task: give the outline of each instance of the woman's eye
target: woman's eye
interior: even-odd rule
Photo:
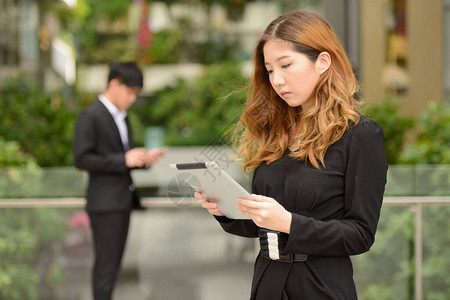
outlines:
[[[291,64],[291,63],[283,65],[280,67],[284,68],[288,68]]]
[[[271,70],[267,70],[265,71],[269,74],[273,73],[273,71]]]

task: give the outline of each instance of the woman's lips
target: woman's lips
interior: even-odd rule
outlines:
[[[286,96],[290,94],[290,92],[281,92],[282,97],[283,96]]]

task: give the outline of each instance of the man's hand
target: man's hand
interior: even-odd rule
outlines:
[[[126,166],[130,168],[135,168],[148,167],[159,159],[165,154],[165,150],[158,148],[147,150],[144,148],[133,148],[126,152],[125,154]]]
[[[135,148],[131,149],[125,153],[125,158],[126,166],[130,168],[138,168],[143,167],[146,165],[147,161],[147,150],[144,148]]]
[[[148,167],[164,156],[166,150],[164,149],[159,148],[155,148],[146,151],[146,161],[145,166]]]

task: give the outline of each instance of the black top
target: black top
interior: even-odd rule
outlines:
[[[310,164],[291,157],[289,150],[279,159],[269,165],[265,164],[259,166],[254,173],[252,188],[253,193],[273,197],[292,214],[292,221],[289,235],[284,233],[284,241],[279,252],[308,254],[308,261],[290,263],[270,260],[259,255],[256,260],[251,299],[312,299],[357,299],[356,292],[352,276],[353,270],[349,256],[368,251],[373,243],[380,212],[386,180],[387,164],[383,147],[383,130],[377,123],[361,115],[360,122],[327,150],[324,160],[325,168],[315,169]],[[257,226],[250,220],[232,220],[225,217],[217,217],[224,230],[230,233],[247,237],[257,237]]]

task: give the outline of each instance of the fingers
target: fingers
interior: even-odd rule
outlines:
[[[263,214],[264,211],[266,207],[261,205],[254,205],[253,203],[248,205],[242,204],[238,204],[237,207],[240,212],[252,218],[252,217]]]
[[[145,165],[146,161],[146,153],[145,149],[141,148],[133,148],[125,153],[125,162],[127,166],[128,167],[132,168],[137,167],[142,167]]]
[[[146,166],[149,166],[154,163],[162,157],[164,156],[165,152],[164,150],[157,148],[149,150],[146,151]]]
[[[195,198],[199,200],[204,200],[201,204],[202,207],[207,209],[209,213],[218,216],[224,216],[224,214],[219,210],[218,205],[217,203],[210,202],[205,199],[203,195],[199,192],[196,192],[194,195]]]
[[[276,201],[272,198],[261,195],[252,194],[252,198],[254,198],[250,200],[252,200],[260,202],[271,202]]]
[[[126,152],[125,157],[126,161],[126,165],[131,168],[138,167],[142,167],[146,166],[148,167],[164,156],[165,152],[163,149],[158,148],[147,150],[144,148],[133,148]]]
[[[206,200],[204,200],[201,204],[201,205],[203,208],[212,209],[218,209],[218,207],[217,203],[210,202]]]
[[[238,204],[237,207],[242,213],[248,216],[253,219],[259,216],[264,216],[268,215],[270,210],[274,207],[273,203],[274,201],[272,198],[259,195],[252,194],[253,199],[238,198],[237,201]]]
[[[196,199],[203,200],[205,199],[201,193],[197,192],[195,192],[194,196]]]
[[[206,200],[204,201],[203,201],[201,205],[202,207],[207,209],[209,213],[210,213],[217,216],[224,216],[224,215],[219,209],[217,203],[213,203]]]
[[[239,205],[251,208],[260,208],[265,206],[264,202],[260,202],[253,200],[239,198],[238,197],[237,202]]]

